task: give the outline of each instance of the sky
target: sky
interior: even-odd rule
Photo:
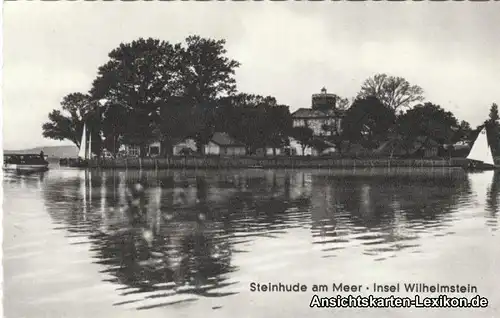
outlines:
[[[484,121],[493,102],[500,103],[500,50],[499,31],[500,11],[496,3],[450,2],[442,3],[416,2],[214,2],[45,2],[4,2],[3,17],[3,85],[2,100],[4,149],[18,149],[72,143],[43,139],[41,127],[51,110],[59,108],[62,97],[73,92],[87,92],[97,73],[97,68],[108,60],[107,54],[122,42],[129,42],[141,37],[151,37],[176,43],[193,34],[227,40],[227,55],[243,64],[235,73],[239,91],[276,97],[279,103],[290,105],[290,111],[311,106],[311,96],[325,86],[329,92],[351,98],[356,95],[365,79],[377,73],[401,76],[425,89],[425,99],[453,112],[459,120],[467,120],[474,126]]]

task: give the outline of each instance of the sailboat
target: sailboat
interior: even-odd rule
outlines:
[[[500,169],[500,166],[494,164],[494,160],[490,146],[488,142],[487,135],[486,127],[483,127],[475,141],[467,158],[469,163],[467,168],[473,170],[489,170]]]
[[[81,140],[80,147],[78,155],[78,158],[75,160],[71,160],[69,164],[69,166],[74,167],[87,167],[88,165],[88,160],[92,158],[91,155],[91,134],[89,134],[89,140],[87,143],[87,130],[86,123],[84,123]]]

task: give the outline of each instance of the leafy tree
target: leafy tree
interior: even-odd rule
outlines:
[[[82,93],[71,93],[62,98],[61,104],[62,111],[55,109],[48,114],[49,121],[42,125],[43,136],[55,140],[68,140],[72,142],[78,147],[80,147],[81,138],[83,130],[84,123],[87,123],[87,128],[92,132],[92,152],[99,154],[101,138],[100,139],[99,113],[96,107],[91,101],[90,96]]]
[[[98,74],[91,91],[93,98],[105,98],[116,104],[122,105],[128,108],[127,129],[123,134],[123,142],[139,144],[144,150],[151,141],[160,140],[167,148],[171,148],[172,141],[189,133],[197,135],[200,142],[204,142],[201,131],[206,130],[204,117],[208,116],[204,109],[213,108],[218,96],[235,92],[234,71],[240,64],[225,57],[224,40],[205,39],[198,36],[189,36],[184,45],[180,43],[173,45],[167,42],[151,38],[138,40],[123,44],[109,53],[110,60],[99,68]],[[190,120],[186,113],[195,116],[197,120]],[[172,125],[181,129],[172,130],[168,125]],[[176,120],[168,120],[171,116]]]
[[[386,139],[390,130],[394,125],[396,120],[396,116],[393,110],[383,104],[375,97],[371,96],[366,98],[360,98],[356,99],[351,107],[347,111],[342,123],[342,138],[352,143],[358,143],[368,148],[376,148],[380,143]]]
[[[191,135],[194,139],[196,143],[199,154],[203,154],[204,150],[204,146],[210,141],[216,131],[215,130],[215,113],[213,109],[209,109],[198,107],[194,109],[193,114],[191,118],[192,122],[192,131],[193,131]]]
[[[498,106],[496,103],[493,103],[490,109],[489,117],[489,121],[490,121],[494,123],[498,124],[499,119],[500,119],[499,115]]]
[[[416,141],[423,139],[420,148],[425,147],[432,139],[440,144],[444,144],[453,143],[461,128],[459,122],[451,112],[445,110],[438,105],[430,103],[416,106],[398,117],[397,124],[397,131],[407,149],[411,149]],[[464,125],[463,129],[467,129],[467,123],[461,123]]]
[[[346,110],[348,109],[351,102],[350,102],[348,98],[344,98],[339,96],[337,96],[336,108],[340,110]]]
[[[377,74],[369,78],[362,84],[361,91],[357,94],[357,99],[364,98],[371,96],[375,96],[377,98],[386,106],[394,110],[395,111],[412,106],[412,103],[423,101],[423,89],[417,85],[412,85],[405,79],[401,77],[390,76],[386,74]]]
[[[181,97],[172,97],[166,101],[160,102],[159,121],[158,130],[155,135],[158,135],[161,142],[162,155],[164,156],[172,153],[173,145],[177,142],[187,137],[192,136],[197,128],[197,122],[192,120],[196,116],[194,107],[187,105],[185,99]]]
[[[348,98],[344,98],[338,95],[334,94],[336,99],[336,111],[337,115],[340,120],[338,121],[332,122],[325,124],[321,127],[323,131],[327,133],[326,139],[330,142],[334,144],[337,151],[340,152],[342,151],[342,146],[343,142],[341,121],[344,113],[349,107],[351,103]],[[331,147],[324,143],[318,142],[319,145],[314,148],[321,149],[319,148]]]
[[[303,127],[296,127],[292,128],[291,132],[291,136],[295,139],[301,144],[302,152],[304,154],[306,148],[312,146],[314,142],[313,130],[311,128],[301,126]]]
[[[470,125],[467,121],[462,120],[459,125],[458,131],[456,133],[453,139],[453,143],[462,142],[466,142],[470,143],[473,140],[472,135],[473,130],[472,129]]]
[[[343,135],[342,132],[342,121],[343,116],[339,118],[341,120],[334,122],[336,123],[329,124],[325,124],[321,127],[324,131],[329,133],[328,137],[327,135],[327,140],[331,142],[335,145],[336,150],[340,153],[342,152],[342,145],[344,141]]]
[[[102,133],[104,138],[103,143],[104,148],[110,151],[115,157],[123,141],[123,137],[126,133],[126,127],[125,123],[129,120],[129,111],[121,105],[115,104],[108,104],[102,113]]]
[[[485,125],[487,129],[488,133],[488,141],[491,146],[494,156],[498,156],[500,152],[500,129],[498,105],[494,102],[490,108],[489,118],[485,121]]]
[[[273,148],[273,155],[276,155],[276,148],[280,148],[288,144],[288,136],[292,128],[292,118],[288,106],[282,105],[270,106],[268,105],[264,110],[264,116],[263,120],[264,124],[263,131],[265,131],[265,138],[264,138],[266,146]]]
[[[46,138],[57,140],[68,140],[74,143],[78,148],[80,145],[80,141],[78,137],[76,124],[74,119],[64,114],[59,110],[53,110],[48,114],[49,122],[42,124],[43,136]]]
[[[278,105],[274,97],[241,93],[221,99],[217,113],[216,125],[219,130],[228,132],[230,135],[246,144],[248,153],[253,153],[256,149],[266,147],[272,147],[276,154],[276,148],[280,148],[286,144],[288,140],[288,136],[292,125],[292,119],[289,111],[289,107],[284,105]]]
[[[254,106],[246,104],[240,104],[238,99],[237,101],[232,101],[217,110],[215,123],[218,130],[226,132],[234,138],[244,143],[247,147],[247,153],[252,153],[257,149],[264,146],[264,134],[262,130],[264,123],[263,121],[264,117],[260,109]]]
[[[236,82],[234,78],[235,69],[239,67],[240,63],[226,57],[225,40],[216,40],[208,38],[203,38],[197,35],[190,36],[185,39],[185,45],[178,49],[179,54],[182,62],[181,82],[181,86],[184,90],[184,95],[192,100],[195,105],[200,105],[203,107],[207,107],[220,97],[230,95],[236,91]]]
[[[109,61],[98,69],[98,77],[94,80],[91,92],[94,99],[105,98],[112,103],[121,105],[129,109],[128,113],[129,117],[125,122],[127,128],[123,136],[123,141],[127,143],[133,143],[141,146],[141,154],[145,153],[145,147],[157,137],[152,133],[159,121],[159,102],[166,100],[172,96],[182,94],[182,88],[178,79],[181,73],[182,60],[177,52],[181,46],[174,46],[167,42],[150,38],[146,39],[141,38],[130,43],[122,44],[109,53]]]

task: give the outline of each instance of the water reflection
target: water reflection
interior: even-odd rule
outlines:
[[[41,189],[44,183],[46,172],[40,172],[28,174],[21,174],[9,172],[3,172],[2,180],[4,184],[8,184],[15,185],[20,188],[30,189]]]
[[[487,194],[483,201],[488,213],[488,225],[497,229],[498,207],[498,173],[487,182],[466,174],[461,170],[399,170],[317,171],[267,171],[263,170],[202,172],[186,171],[153,172],[141,171],[80,171],[78,175],[50,178],[44,182],[43,193],[47,210],[59,228],[67,231],[68,236],[86,238],[77,244],[89,244],[96,262],[103,266],[103,279],[121,285],[120,294],[136,297],[115,305],[135,303],[138,310],[195,300],[201,297],[222,297],[234,294],[232,273],[240,269],[232,263],[236,254],[252,251],[250,243],[260,237],[280,239],[293,228],[306,228],[312,232],[313,248],[320,248],[322,257],[339,257],[343,252],[355,250],[378,261],[397,256],[403,250],[419,253],[421,238],[454,234],[452,226],[460,207],[469,205],[481,190]],[[156,304],[145,306],[138,303],[145,299],[158,299]],[[144,186],[143,190],[134,186],[139,182]]]
[[[487,189],[486,199],[486,203],[485,207],[487,214],[487,223],[495,232],[498,228],[498,220],[500,189],[500,172],[493,172],[489,174],[492,175],[490,180],[492,180]]]
[[[312,215],[313,219],[312,230],[316,245],[321,245],[326,257],[333,257],[346,248],[361,247],[364,254],[374,256],[377,261],[396,256],[398,251],[411,247],[418,253],[418,238],[429,233],[436,235],[453,234],[445,230],[451,221],[449,214],[456,210],[460,202],[467,199],[467,190],[469,186],[466,174],[461,171],[448,169],[433,171],[428,170],[420,171],[416,170],[398,171],[397,175],[388,171],[376,174],[368,172],[364,174],[344,173],[340,175],[315,175],[315,185],[324,191],[314,191]]]

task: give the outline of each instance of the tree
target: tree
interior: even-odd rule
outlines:
[[[489,118],[485,121],[485,125],[487,129],[488,133],[488,141],[491,146],[494,156],[498,156],[500,149],[500,144],[499,146],[500,138],[500,130],[498,105],[494,102],[490,108]]]
[[[43,135],[44,137],[56,140],[68,140],[74,143],[79,148],[83,129],[84,121],[89,118],[94,110],[90,104],[90,96],[80,93],[71,93],[63,97],[61,104],[62,110],[54,110],[49,113],[49,121],[42,125]]]
[[[185,96],[191,99],[195,105],[200,105],[203,107],[207,107],[220,97],[230,95],[236,91],[236,82],[234,78],[235,69],[239,67],[240,63],[226,57],[225,40],[217,40],[196,36],[190,36],[185,39],[185,46],[179,49],[182,64],[181,81]]]
[[[264,137],[265,144],[273,149],[273,155],[276,155],[276,148],[280,148],[288,144],[288,136],[292,128],[293,121],[288,106],[284,105],[277,105],[275,106],[267,105],[264,110],[263,126],[263,131],[265,131],[265,139]]]
[[[361,91],[357,94],[357,99],[373,96],[380,100],[384,105],[396,111],[412,106],[413,103],[423,101],[423,89],[417,85],[412,85],[405,79],[401,77],[390,76],[386,74],[377,74],[369,78],[362,84]]]
[[[359,143],[365,147],[370,148],[375,148],[383,141],[385,141],[391,129],[394,125],[396,120],[396,116],[393,110],[383,104],[375,97],[360,98],[356,99],[352,105],[347,111],[342,123],[342,133],[341,135],[343,139],[352,143]]]
[[[418,105],[405,113],[400,115],[397,120],[397,131],[403,142],[407,150],[412,149],[415,142],[424,139],[420,144],[420,148],[424,147],[432,140],[442,145],[452,143],[458,134],[460,134],[460,125],[458,121],[452,113],[443,109],[438,105],[430,103],[426,103],[422,105]],[[462,129],[467,129],[467,125],[464,121]]]
[[[120,105],[116,104],[110,104],[106,106],[105,110],[102,115],[102,133],[104,138],[103,143],[104,148],[112,152],[115,157],[123,141],[123,137],[126,133],[127,128],[125,124],[129,119],[129,114],[127,109]]]
[[[188,133],[197,135],[200,142],[203,142],[200,132],[205,130],[204,117],[212,115],[204,109],[215,108],[217,97],[233,93],[236,88],[233,74],[239,63],[225,57],[224,40],[205,39],[198,36],[189,36],[184,45],[180,43],[173,45],[168,42],[150,38],[138,40],[123,44],[109,53],[110,60],[98,69],[98,78],[94,81],[91,93],[94,99],[106,98],[111,102],[128,108],[128,119],[123,123],[129,123],[127,129],[123,134],[123,142],[139,144],[143,151],[151,141],[160,141],[170,148],[174,140]],[[169,123],[184,129],[176,130],[168,128]],[[197,120],[191,120],[186,114],[194,115]],[[173,122],[170,117],[176,118]]]
[[[206,108],[199,106],[201,107],[196,107],[193,111],[191,119],[192,123],[191,125],[192,131],[191,135],[194,139],[199,153],[202,154],[204,153],[204,146],[210,141],[213,136],[215,132],[215,112],[213,108]]]
[[[121,105],[128,109],[128,117],[125,121],[127,128],[123,136],[124,142],[138,144],[141,148],[141,155],[145,155],[145,148],[158,137],[152,131],[157,127],[159,118],[159,102],[167,100],[172,96],[176,96],[182,94],[182,89],[179,79],[181,72],[182,61],[178,53],[180,46],[174,46],[167,42],[150,38],[146,39],[141,38],[130,43],[123,44],[109,52],[110,61],[98,68],[98,75],[92,86],[91,93],[94,99],[106,98],[112,103]]]
[[[348,98],[344,98],[339,96],[337,96],[336,108],[340,110],[347,110],[349,108],[349,104],[351,103]]]
[[[458,131],[456,133],[453,139],[453,143],[462,142],[466,142],[470,143],[473,140],[472,135],[473,130],[472,129],[470,125],[467,121],[462,120],[459,125]]]
[[[257,148],[269,147],[273,148],[274,155],[277,149],[287,144],[288,137],[292,124],[292,119],[288,106],[278,104],[273,96],[263,96],[251,94],[240,93],[220,99],[216,114],[216,127],[221,131],[225,131],[238,140],[246,144],[248,153],[253,153]]]
[[[194,134],[194,132],[197,128],[197,123],[194,119],[196,115],[195,113],[195,109],[189,105],[187,105],[185,99],[181,97],[173,97],[168,100],[160,103],[160,109],[159,114],[160,118],[156,133],[161,143],[162,155],[165,156],[172,153],[173,145],[177,142]]]
[[[342,133],[342,121],[343,116],[339,117],[334,123],[328,124],[324,124],[322,127],[323,131],[328,132],[327,140],[331,142],[335,145],[335,149],[340,153],[342,152],[342,145],[344,141],[344,139]]]
[[[490,109],[489,117],[489,121],[490,121],[494,123],[498,124],[499,119],[500,119],[499,115],[498,106],[496,103],[493,103]]]
[[[348,98],[344,98],[336,94],[332,94],[335,96],[335,110],[331,109],[327,111],[329,115],[334,114],[336,115],[336,119],[322,125],[321,129],[327,133],[326,139],[330,142],[334,144],[337,151],[342,153],[342,145],[344,140],[341,135],[341,121],[344,113],[350,106],[351,102]],[[319,141],[315,147],[317,149],[326,149],[332,146],[323,142]]]
[[[215,124],[218,130],[227,132],[229,135],[245,144],[247,153],[251,154],[257,149],[265,146],[265,114],[262,107],[259,107],[254,104],[248,94],[240,94],[222,99],[221,107],[217,108],[216,115]]]
[[[306,148],[312,146],[314,138],[312,129],[308,127],[302,127],[304,126],[300,127],[294,127],[291,131],[291,136],[298,141],[301,145],[302,150],[302,154],[304,154]]]

